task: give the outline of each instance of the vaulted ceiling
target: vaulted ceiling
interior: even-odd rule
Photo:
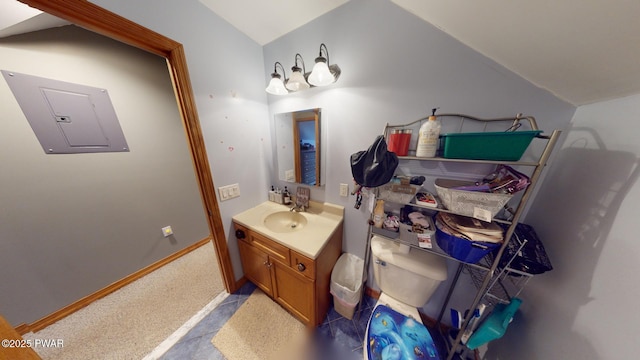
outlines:
[[[390,0],[399,6],[446,32],[463,43],[506,67],[536,85],[549,91],[558,97],[574,105],[581,105],[640,93],[640,0],[552,0],[530,1],[496,0],[473,1],[463,0],[432,1],[416,0]],[[261,45],[266,44],[349,1],[347,0],[200,0],[203,4]],[[5,7],[19,3],[14,0],[0,0],[0,37],[22,32],[40,21],[53,21],[40,14],[36,19],[28,20],[24,14],[12,20]]]

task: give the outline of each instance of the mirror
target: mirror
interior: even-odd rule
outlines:
[[[311,109],[279,114],[275,115],[276,161],[279,180],[313,186],[323,186],[322,179],[321,164],[323,159],[321,141],[321,108]]]

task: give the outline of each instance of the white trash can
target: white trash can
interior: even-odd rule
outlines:
[[[361,296],[362,286],[367,277],[363,276],[364,260],[352,254],[344,253],[340,257],[334,266],[331,276],[330,292],[333,296],[335,309],[339,314],[348,319],[352,319],[354,314],[355,308],[360,300]]]

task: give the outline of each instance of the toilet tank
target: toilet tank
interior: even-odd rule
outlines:
[[[419,249],[411,248],[408,253],[402,250],[400,244],[374,235],[371,241],[371,247],[375,281],[383,292],[399,301],[415,307],[422,307],[429,299],[440,283],[447,279],[447,268],[445,258]]]

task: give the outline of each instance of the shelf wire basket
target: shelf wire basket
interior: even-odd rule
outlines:
[[[499,303],[508,304],[512,298],[519,295],[533,275],[528,273],[513,269],[509,267],[516,255],[514,254],[506,263],[504,267],[497,269],[485,291],[483,299],[486,305],[493,306]],[[463,272],[467,273],[475,286],[479,289],[484,279],[487,274],[487,270],[479,267],[472,267],[465,264],[463,267]],[[480,261],[486,265],[493,263],[495,259],[493,254],[491,253]],[[522,249],[528,241],[526,240],[515,239],[518,243],[518,251]]]

